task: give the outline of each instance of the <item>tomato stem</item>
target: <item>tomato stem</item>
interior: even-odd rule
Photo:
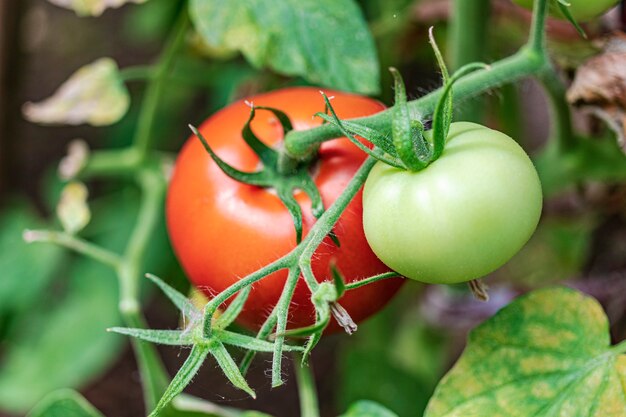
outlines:
[[[276,330],[276,336],[274,342],[274,348],[272,364],[272,387],[277,387],[283,384],[282,375],[282,369],[283,347],[285,339],[284,333],[286,329],[289,315],[289,309],[300,273],[300,268],[292,266],[289,270],[289,274],[286,281],[283,291],[279,300],[275,307],[277,319]]]
[[[122,258],[117,254],[101,247],[84,240],[75,236],[70,235],[64,232],[60,232],[47,230],[26,230],[23,234],[23,239],[28,243],[42,242],[43,243],[52,243],[61,246],[113,268],[118,268],[122,262]]]
[[[570,150],[574,147],[576,140],[572,127],[571,112],[568,104],[565,99],[565,87],[561,79],[553,66],[551,66],[541,73],[539,78],[547,95],[551,112],[551,136],[556,142],[557,152],[564,152]]]
[[[178,51],[183,46],[190,22],[186,7],[182,6],[179,17],[172,31],[169,39],[156,67],[153,77],[149,81],[148,85],[139,117],[137,128],[133,141],[133,147],[137,149],[141,159],[145,158],[150,150],[153,139],[153,128],[159,103],[161,101],[167,82],[169,73],[178,55]]]
[[[483,60],[488,42],[488,23],[490,12],[490,0],[454,0],[449,25],[449,34],[448,38],[449,52],[448,58],[451,70],[455,71],[467,64]],[[481,122],[484,115],[484,99],[476,99],[477,101],[457,112],[459,119],[464,121]]]
[[[301,364],[302,360],[302,355],[298,354],[293,354],[293,366],[297,381],[300,403],[301,417],[319,417],[320,415],[319,406],[316,387],[311,366],[304,366]]]

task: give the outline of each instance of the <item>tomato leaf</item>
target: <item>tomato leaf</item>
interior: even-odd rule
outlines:
[[[187,387],[202,365],[209,353],[209,347],[204,345],[194,345],[188,357],[175,376],[159,401],[155,409],[150,413],[150,417],[157,417],[163,409],[179,394]]]
[[[38,103],[27,102],[23,107],[23,115],[31,122],[43,124],[62,124],[77,125],[85,123],[95,126],[110,125],[120,120],[126,113],[130,104],[130,96],[122,80],[116,62],[109,58],[102,58],[81,68],[76,72],[50,97]]]
[[[355,403],[348,409],[346,413],[341,415],[340,417],[398,417],[396,414],[377,403],[372,401],[360,401]]]
[[[265,0],[231,0],[227,1],[213,0],[192,0],[190,4],[191,16],[199,33],[210,46],[240,51],[254,67],[269,67],[282,74],[302,76],[311,82],[347,91],[373,94],[379,91],[379,68],[373,39],[361,12],[354,0],[285,0],[281,1]]]
[[[64,389],[52,393],[45,397],[41,402],[37,404],[27,417],[103,417],[103,415],[81,395],[74,390]]]
[[[576,291],[565,288],[550,288],[535,291],[518,299],[471,332],[468,344],[461,358],[440,383],[426,411],[425,417],[470,416],[509,417],[536,416],[549,417],[564,416],[589,416],[618,417],[626,414],[626,356],[622,354],[626,349],[624,344],[611,348],[608,319],[597,301]]]
[[[7,348],[0,363],[0,408],[15,412],[21,412],[30,408],[46,394],[61,387],[75,387],[103,371],[117,355],[121,347],[122,338],[105,332],[105,328],[119,324],[120,319],[117,311],[118,289],[114,274],[107,267],[86,259],[80,259],[73,264],[59,287],[66,286],[63,296],[47,297],[32,307],[28,314],[21,316],[8,336]]]
[[[49,2],[58,6],[73,10],[80,16],[99,16],[108,8],[117,8],[127,3],[143,3],[148,0],[48,0]]]
[[[23,241],[21,237],[24,230],[31,227],[41,228],[45,227],[45,223],[37,217],[29,205],[22,203],[10,205],[8,209],[0,214],[0,268],[2,275],[0,282],[0,318],[7,314],[15,313],[26,310],[40,295],[52,278],[57,267],[63,258],[63,251],[51,245],[29,245]],[[34,258],[38,262],[31,262]]]

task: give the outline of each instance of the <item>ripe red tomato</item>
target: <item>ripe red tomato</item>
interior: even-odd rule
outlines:
[[[241,278],[284,255],[294,248],[296,239],[292,218],[277,196],[271,190],[243,184],[226,176],[212,160],[196,137],[191,137],[184,146],[177,160],[167,197],[167,225],[174,249],[190,280],[209,296],[220,292]],[[378,260],[368,245],[363,232],[361,191],[338,220],[335,231],[341,243],[340,249],[327,237],[313,257],[312,266],[318,281],[330,279],[329,263],[333,258],[348,282],[389,271],[387,267]],[[259,160],[242,139],[241,130],[249,115],[250,109],[242,100],[223,109],[206,120],[199,129],[216,153],[232,166],[244,171],[253,171],[259,169]],[[365,154],[344,138],[322,144],[319,154],[319,161],[312,169],[325,206],[329,207],[340,194],[365,158]],[[324,109],[323,100],[317,88],[289,88],[249,98],[255,105],[273,107],[284,111],[290,118],[295,129],[306,129],[321,123],[313,114]],[[278,301],[286,278],[286,271],[279,271],[255,284],[238,323],[252,329],[258,329]],[[346,293],[339,301],[357,322],[380,310],[402,285],[404,279],[387,279]],[[384,106],[375,100],[345,93],[327,91],[328,96],[334,96],[333,106],[341,118],[351,118],[369,115],[383,110]],[[297,328],[313,324],[315,316],[308,288],[302,278],[298,283],[290,309],[289,328]],[[259,110],[251,128],[260,139],[270,146],[277,145],[283,138],[282,126],[270,112]],[[296,197],[303,210],[304,236],[315,222],[308,197],[303,193],[297,193]],[[337,330],[338,326],[333,319],[329,330]]]

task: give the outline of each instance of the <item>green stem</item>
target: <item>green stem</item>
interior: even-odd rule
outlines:
[[[142,192],[142,199],[135,226],[124,254],[124,261],[119,270],[121,290],[120,304],[122,311],[139,310],[139,282],[142,268],[149,241],[160,218],[165,190],[165,183],[157,168],[146,168],[138,174],[139,185]]]
[[[524,48],[517,53],[494,64],[488,69],[472,73],[457,82],[453,89],[454,96],[459,101],[473,97],[492,89],[538,73],[547,65],[547,61],[540,55],[526,48]],[[308,157],[308,152],[316,146],[325,141],[341,136],[339,129],[331,124],[325,124],[312,129],[289,132],[285,139],[285,148],[291,157],[300,159]],[[408,103],[410,113],[425,118],[432,115],[442,93],[444,89],[439,89],[421,98]],[[391,124],[391,109],[386,110],[371,116],[350,120],[381,132],[390,132]]]
[[[547,58],[546,47],[546,43],[545,24],[548,13],[549,0],[535,0],[533,10],[533,16],[529,39],[526,46],[533,51]]]
[[[299,257],[299,262],[305,263],[313,257],[314,253],[327,235],[332,231],[332,229],[347,206],[363,185],[369,173],[376,163],[376,159],[372,157],[368,157],[348,184],[342,193],[318,220],[300,245],[295,249],[300,251]]]
[[[122,258],[117,254],[79,238],[62,232],[43,230],[26,230],[23,236],[25,241],[29,243],[34,242],[43,242],[52,243],[72,250],[76,252],[115,269],[119,267],[122,263]]]
[[[272,387],[277,387],[283,384],[282,375],[282,359],[283,347],[285,338],[284,334],[287,326],[289,315],[289,309],[300,273],[300,269],[296,267],[292,267],[289,271],[287,279],[280,298],[275,307],[277,319],[276,330],[277,335],[274,342],[274,348],[272,370]]]
[[[382,280],[392,278],[401,277],[401,275],[395,272],[386,272],[388,273],[377,274],[379,275],[372,276],[368,278],[345,284],[345,290],[347,291],[356,289],[370,284]]]
[[[556,140],[557,150],[561,152],[567,151],[573,148],[575,144],[575,137],[572,126],[571,114],[569,106],[565,99],[566,93],[565,86],[553,67],[550,67],[541,73],[539,78],[548,97],[550,106],[552,123],[551,128],[551,137]]]
[[[123,262],[117,270],[120,284],[120,310],[127,326],[135,328],[145,328],[146,324],[140,311],[139,292],[141,271],[150,239],[160,219],[162,205],[165,189],[165,183],[161,175],[159,166],[149,168],[145,168],[137,174],[140,188],[142,193],[142,199],[135,226],[124,254]],[[133,338],[132,343],[141,377],[146,409],[151,410],[155,408],[170,380],[154,346],[148,343]]]
[[[121,69],[120,74],[121,79],[125,82],[134,81],[149,80],[153,78],[157,72],[157,68],[153,66],[134,66]]]
[[[448,43],[450,48],[449,59],[452,73],[468,63],[483,61],[488,39],[487,35],[489,24],[490,0],[454,0],[450,24]],[[470,106],[463,109],[459,116],[461,120],[476,122],[481,122],[484,115],[483,99],[480,103],[474,103]]]
[[[129,148],[110,150],[100,150],[92,154],[87,163],[80,173],[80,178],[88,178],[98,176],[122,175],[133,176],[142,162],[141,157],[136,148]]]
[[[302,356],[296,353],[293,357],[293,365],[297,381],[300,403],[301,417],[319,417],[320,415],[317,393],[313,376],[312,370],[310,366],[302,366]]]
[[[145,157],[150,149],[153,138],[153,128],[159,103],[163,95],[167,81],[178,51],[183,44],[189,25],[189,19],[186,8],[184,6],[181,10],[181,14],[173,30],[170,38],[162,54],[156,67],[155,72],[148,85],[139,117],[138,124],[133,143],[139,154],[141,160]]]
[[[221,292],[208,302],[204,308],[204,323],[203,334],[205,338],[209,338],[211,334],[212,318],[219,307],[231,297],[244,288],[257,282],[271,274],[282,269],[289,268],[292,263],[293,252],[284,256],[236,282]]]
[[[269,336],[276,325],[277,319],[276,313],[276,309],[273,309],[271,313],[267,318],[261,328],[257,334],[256,338],[262,340],[266,340]],[[240,368],[241,373],[244,375],[246,374],[253,360],[256,355],[256,351],[249,350],[241,361]]]

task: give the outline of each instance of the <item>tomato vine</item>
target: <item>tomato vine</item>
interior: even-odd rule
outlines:
[[[108,265],[116,271],[120,285],[119,309],[128,328],[115,330],[135,337],[133,343],[141,374],[147,408],[156,416],[189,382],[210,352],[233,384],[251,393],[244,377],[256,351],[272,348],[272,387],[283,384],[281,371],[284,350],[301,350],[297,357],[304,364],[332,316],[349,332],[356,330],[356,325],[338,302],[342,293],[397,274],[387,273],[344,285],[338,270],[333,282],[317,282],[311,267],[311,258],[323,240],[332,230],[344,210],[363,185],[377,159],[368,157],[337,200],[323,213],[310,231],[291,252],[236,282],[210,300],[188,330],[193,333],[193,337],[145,329],[145,321],[140,311],[139,286],[142,265],[147,246],[162,210],[166,181],[163,165],[171,164],[171,158],[153,150],[152,135],[158,105],[167,80],[189,27],[188,18],[182,6],[179,19],[173,29],[164,51],[155,67],[130,69],[122,73],[126,80],[146,78],[148,85],[133,143],[128,149],[94,152],[77,178],[124,176],[132,178],[140,190],[142,197],[137,223],[123,254],[113,253],[67,233],[47,231],[29,231],[24,235],[28,241],[49,242],[66,247]],[[548,0],[536,0],[529,42],[515,54],[460,78],[452,89],[456,100],[462,100],[532,75],[543,80],[552,103],[555,123],[554,132],[561,150],[566,151],[572,136],[570,116],[562,97],[562,87],[548,57],[545,42],[545,24]],[[280,299],[254,338],[240,338],[223,332],[215,313],[229,299],[236,297],[225,314],[229,318],[237,315],[247,297],[251,285],[282,269],[288,270],[288,276]],[[278,172],[292,172],[301,161],[310,159],[320,143],[343,136],[342,123],[328,123],[312,129],[288,132],[278,158]],[[297,281],[301,275],[308,286],[316,312],[316,323],[306,328],[287,330],[288,310]],[[145,341],[194,346],[190,357],[171,383],[155,348]],[[314,385],[308,367],[303,367],[297,372],[303,415],[307,417],[319,417]],[[423,120],[432,116],[446,90],[445,86],[421,98],[407,102],[405,113],[418,116]],[[358,124],[363,128],[386,132],[392,130],[394,112],[400,107],[394,107],[378,114],[345,122]],[[157,279],[157,283],[184,313],[190,311],[183,297]],[[229,343],[242,347],[248,351],[238,366],[223,345]],[[306,345],[298,349],[286,344],[286,337],[294,335],[308,337]]]

